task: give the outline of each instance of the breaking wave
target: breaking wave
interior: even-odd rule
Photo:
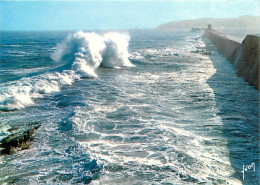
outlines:
[[[62,86],[66,85],[70,85],[76,80],[83,78],[93,78],[97,77],[96,70],[99,66],[112,68],[129,67],[135,66],[129,61],[128,44],[130,40],[130,36],[128,34],[115,32],[107,33],[102,36],[95,33],[88,33],[81,31],[77,32],[77,33],[70,35],[64,40],[56,46],[54,53],[52,53],[51,58],[56,61],[61,61],[70,67],[60,72],[51,72],[31,77],[24,78],[12,84],[4,84],[0,86],[1,89],[0,94],[0,110],[14,110],[23,108],[34,103],[33,99],[42,97],[45,94],[59,91]]]
[[[102,61],[101,65],[104,67],[108,67],[112,68],[119,67],[133,67],[134,65],[129,61],[128,44],[130,40],[130,36],[126,34],[120,34],[115,32],[111,32],[104,35],[104,39],[106,47],[103,53],[102,54]]]

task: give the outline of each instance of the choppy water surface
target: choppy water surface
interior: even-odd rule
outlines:
[[[214,46],[199,33],[189,33],[183,32],[163,33],[152,30],[135,30],[127,33],[93,34],[79,32],[68,37],[69,33],[53,32],[39,33],[1,32],[0,95],[0,137],[2,138],[9,134],[8,129],[15,125],[23,126],[32,122],[42,123],[40,129],[36,131],[32,146],[27,150],[23,150],[11,155],[0,157],[0,183],[30,184],[127,184],[257,184],[259,180],[259,143],[258,125],[259,121],[259,93],[236,75],[230,63],[218,54]],[[256,172],[246,171],[244,181],[241,172],[244,166],[252,163],[256,164]],[[202,50],[211,51],[211,55],[207,55]]]

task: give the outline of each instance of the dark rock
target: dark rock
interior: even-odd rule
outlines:
[[[4,109],[0,109],[1,112],[11,112],[18,111],[18,109],[9,109],[11,110],[7,109],[3,108]]]
[[[34,140],[33,139],[32,137],[36,129],[37,129],[42,125],[38,124],[34,124],[31,124],[29,128],[23,130],[19,129],[18,130],[14,128],[13,130],[18,131],[16,132],[11,134],[6,137],[0,141],[0,155],[12,154],[16,149],[22,149],[20,150],[27,149],[28,149],[30,145],[30,141]]]

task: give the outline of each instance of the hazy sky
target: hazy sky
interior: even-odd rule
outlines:
[[[206,17],[214,17],[219,18],[236,17],[244,15],[260,15],[259,0],[183,0],[161,1],[140,1],[136,0],[120,1],[51,1],[0,1],[0,30],[77,30],[81,29],[85,30],[108,29],[150,28],[154,28],[161,24],[176,20],[190,19]]]

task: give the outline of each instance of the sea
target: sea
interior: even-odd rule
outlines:
[[[203,184],[258,185],[259,178],[259,92],[238,76],[230,62],[220,55],[214,45],[200,32],[191,32],[187,30],[178,30],[167,32],[154,29],[152,30],[80,31],[18,32],[0,31],[0,141],[18,131],[36,123],[42,125],[35,132],[29,148],[22,150],[17,149],[13,154],[0,156],[0,184],[52,184],[131,185],[180,185]]]

